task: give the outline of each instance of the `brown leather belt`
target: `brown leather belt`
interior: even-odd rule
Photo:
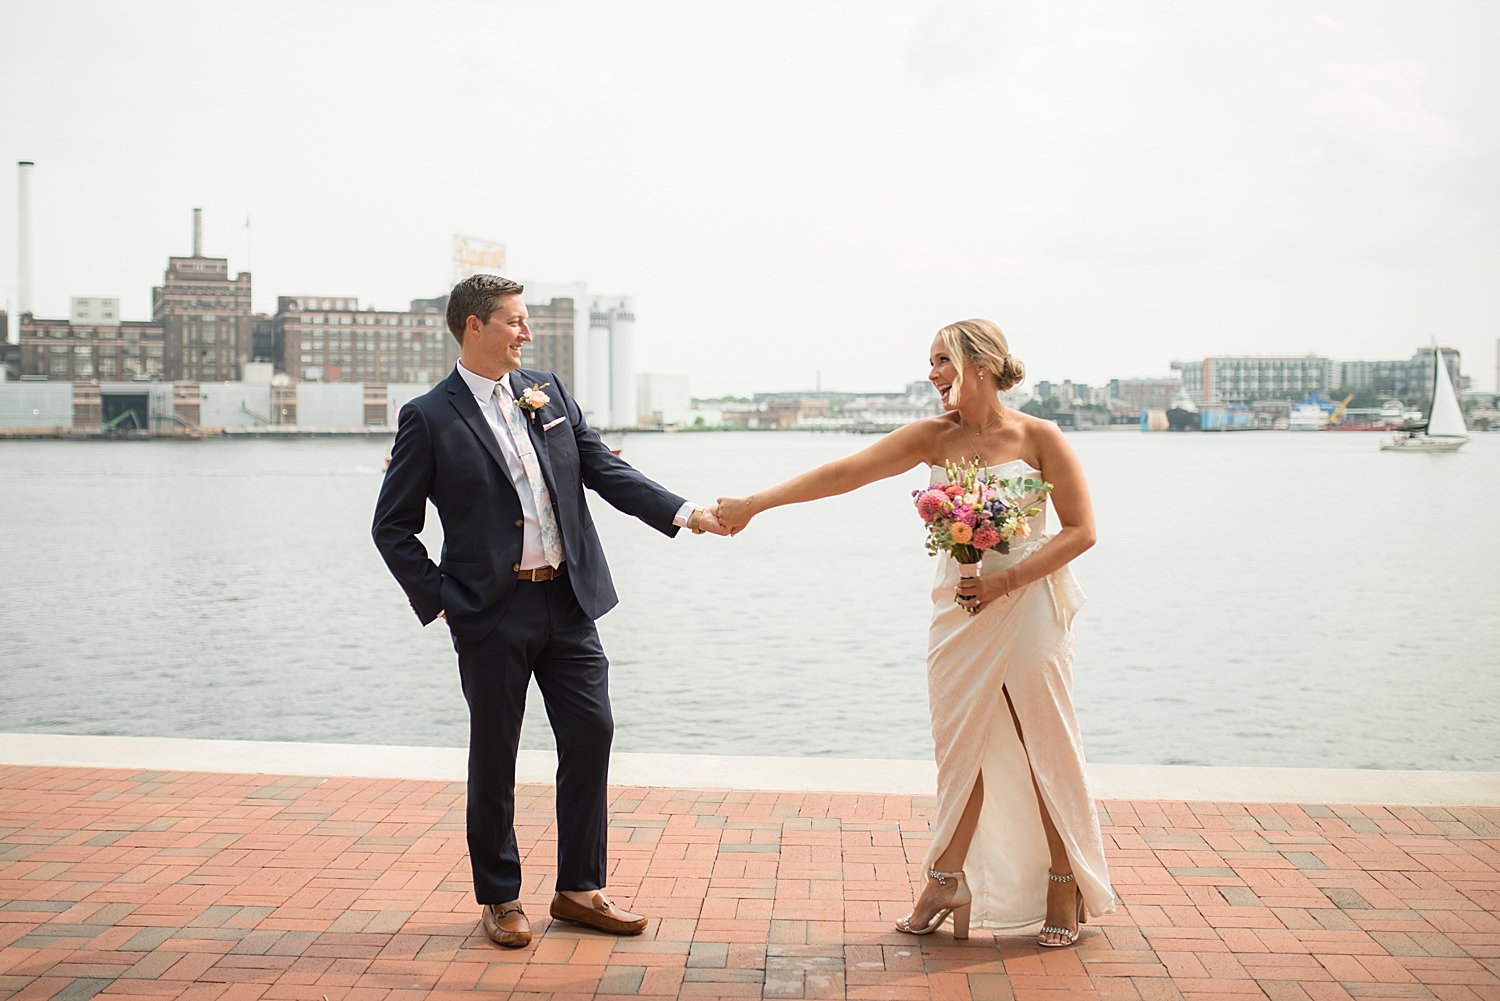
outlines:
[[[518,574],[518,581],[543,582],[562,576],[565,572],[566,564],[564,563],[555,568],[548,566],[544,566],[532,569],[520,570]]]

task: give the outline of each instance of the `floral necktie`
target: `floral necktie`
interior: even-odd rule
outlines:
[[[513,438],[532,492],[543,544],[544,557],[549,565],[556,568],[564,562],[564,553],[561,533],[546,484],[521,409],[497,383],[495,391],[496,401]]]

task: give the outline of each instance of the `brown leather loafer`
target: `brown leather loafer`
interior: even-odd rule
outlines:
[[[505,905],[486,904],[482,909],[482,921],[485,933],[493,941],[502,946],[513,948],[522,948],[529,944],[532,937],[529,923],[520,903]]]
[[[608,933],[620,935],[638,935],[644,931],[648,923],[647,918],[627,912],[613,904],[601,892],[596,896],[593,909],[576,903],[561,893],[556,893],[550,904],[550,915],[555,919],[564,920],[594,928]]]

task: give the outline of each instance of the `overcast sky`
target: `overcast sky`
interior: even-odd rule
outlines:
[[[1035,381],[1166,375],[1170,362],[1216,353],[1318,353],[1340,358],[1406,357],[1432,335],[1462,351],[1464,371],[1493,389],[1500,308],[1500,3],[1348,2],[686,4],[36,3],[0,0],[0,296],[15,301],[15,160],[37,161],[40,313],[63,316],[69,294],[121,295],[127,318],[146,318],[168,255],[189,253],[191,207],[204,207],[206,251],[254,272],[255,308],[272,312],[277,294],[355,295],[384,309],[447,291],[451,234],[465,232],[506,242],[517,279],[588,282],[591,291],[636,296],[638,370],[690,373],[695,394],[811,388],[889,389],[926,375],[926,346],[941,323],[974,315],[998,321]]]

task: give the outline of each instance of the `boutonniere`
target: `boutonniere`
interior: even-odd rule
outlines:
[[[539,385],[535,384],[523,391],[517,401],[517,405],[526,410],[530,415],[534,423],[538,412],[550,402],[550,397],[542,390],[551,383]]]

